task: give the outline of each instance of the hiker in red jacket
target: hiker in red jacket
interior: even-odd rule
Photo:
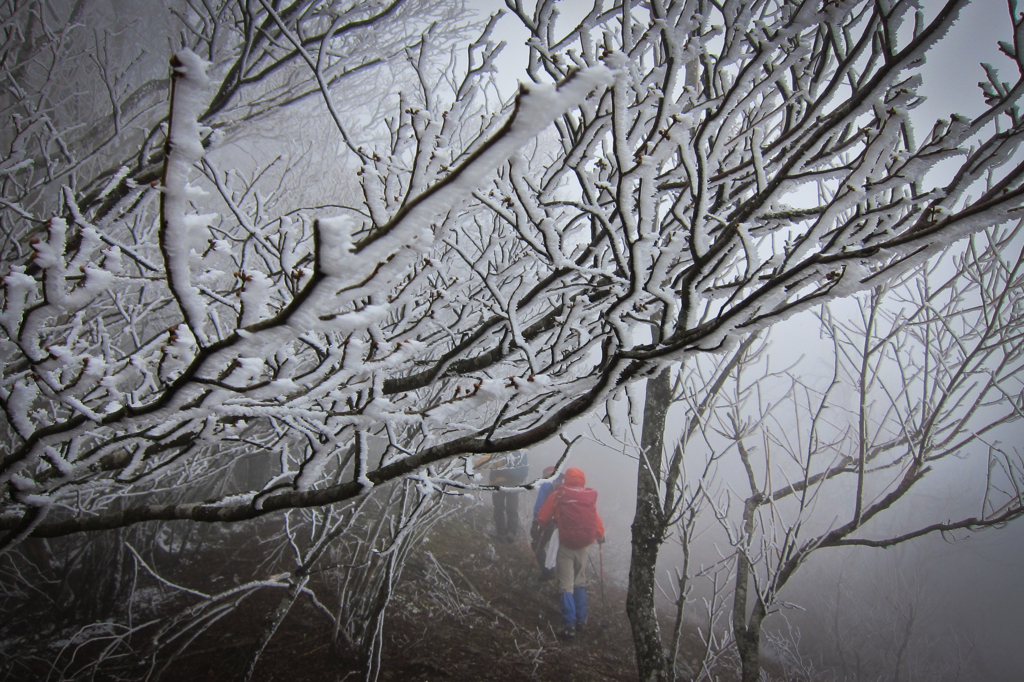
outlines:
[[[571,638],[585,627],[587,620],[586,569],[590,546],[596,541],[600,544],[605,541],[603,524],[596,510],[597,491],[585,486],[585,475],[579,468],[569,468],[565,473],[562,485],[548,496],[538,513],[538,519],[545,529],[553,522],[557,524],[560,542],[556,562],[557,577],[565,629],[559,634],[565,638]]]

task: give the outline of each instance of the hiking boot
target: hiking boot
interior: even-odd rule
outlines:
[[[575,628],[569,626],[564,629],[556,633],[558,638],[564,640],[568,641],[574,639],[576,634]]]
[[[581,621],[576,623],[575,628],[575,634],[579,635],[583,634],[587,629],[587,625],[585,621]]]

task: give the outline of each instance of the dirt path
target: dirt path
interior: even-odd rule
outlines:
[[[525,536],[511,546],[491,540],[483,529],[487,526],[472,515],[479,510],[470,510],[439,528],[410,563],[392,607],[387,627],[383,678],[390,680],[431,680],[472,681],[555,680],[559,682],[636,679],[633,651],[622,590],[608,585],[602,601],[598,577],[592,574],[589,592],[590,617],[587,630],[568,643],[554,636],[561,623],[554,582],[541,583]]]

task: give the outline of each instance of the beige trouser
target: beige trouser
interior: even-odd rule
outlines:
[[[556,562],[556,573],[559,590],[563,592],[573,593],[575,587],[586,587],[586,568],[589,555],[589,546],[579,549],[571,549],[560,543],[558,550]]]

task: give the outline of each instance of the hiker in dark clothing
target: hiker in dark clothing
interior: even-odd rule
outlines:
[[[518,486],[525,482],[528,472],[527,456],[523,450],[507,453],[496,453],[486,456],[477,463],[477,467],[489,469],[489,484],[499,486]],[[495,531],[498,541],[512,544],[518,535],[519,523],[518,491],[498,490],[493,492]]]
[[[543,528],[556,522],[559,532],[559,546],[556,569],[561,606],[565,628],[560,634],[563,638],[571,638],[585,627],[587,620],[586,569],[590,546],[596,541],[600,544],[605,541],[603,524],[596,510],[597,491],[585,487],[585,475],[580,469],[572,468],[565,471],[563,485],[548,496],[537,515]]]

